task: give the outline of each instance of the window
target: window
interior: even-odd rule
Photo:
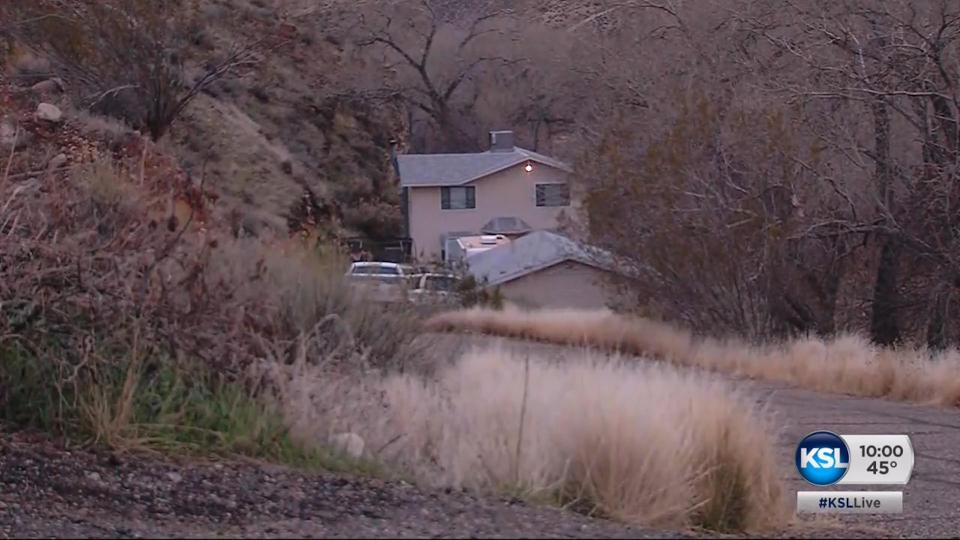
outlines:
[[[398,267],[392,266],[381,265],[379,268],[379,274],[382,275],[397,276],[401,275],[400,271]]]
[[[565,183],[557,183],[553,184],[536,184],[536,206],[541,207],[552,207],[569,206],[570,200],[569,186]]]
[[[441,187],[441,209],[473,209],[476,207],[475,194],[475,186],[467,186],[463,187]]]

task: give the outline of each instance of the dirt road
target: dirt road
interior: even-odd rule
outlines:
[[[782,384],[743,380],[712,373],[707,375],[728,380],[768,407],[780,427],[778,438],[784,480],[794,501],[796,490],[902,490],[904,494],[904,512],[898,515],[842,516],[838,518],[839,524],[863,528],[875,528],[879,533],[895,536],[960,538],[960,410],[805,391]],[[797,443],[809,432],[824,429],[841,434],[909,434],[916,454],[916,463],[908,486],[857,486],[818,488],[806,483],[795,470],[793,458]],[[473,346],[504,346],[511,350],[547,355],[554,358],[574,361],[583,354],[574,349],[502,338],[448,335],[439,338],[445,351],[444,356],[451,357]]]

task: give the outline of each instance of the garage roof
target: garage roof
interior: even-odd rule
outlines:
[[[466,259],[470,272],[481,280],[486,278],[489,285],[495,285],[507,282],[566,261],[573,261],[610,271],[622,272],[612,254],[598,248],[582,244],[564,236],[549,231],[541,230],[530,233],[511,242],[470,256]]]

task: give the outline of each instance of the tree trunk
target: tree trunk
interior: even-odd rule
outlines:
[[[818,298],[819,302],[819,308],[816,326],[818,335],[825,337],[833,335],[836,331],[836,306],[842,275],[841,269],[839,264],[834,266],[833,270],[823,277],[820,286]]]
[[[899,306],[898,273],[900,248],[895,238],[884,236],[880,262],[878,267],[874,290],[871,329],[871,337],[874,342],[881,345],[892,345],[900,341],[901,337],[897,314]],[[883,97],[879,97],[870,105],[874,123],[876,160],[875,181],[880,200],[881,209],[892,214],[894,210],[891,189],[890,134],[890,120],[888,107]]]
[[[934,299],[927,331],[927,345],[930,350],[935,351],[941,351],[946,348],[947,340],[947,322],[949,318],[948,310],[950,301],[950,297],[949,292],[939,292]]]
[[[900,249],[895,239],[885,238],[883,245],[874,289],[871,328],[871,340],[878,345],[889,346],[898,343],[901,338],[897,312],[899,302],[898,279],[898,266]]]

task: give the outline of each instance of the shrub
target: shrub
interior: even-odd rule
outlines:
[[[655,366],[634,366],[587,353],[567,364],[536,357],[528,358],[494,349],[473,351],[431,380],[402,374],[324,396],[314,394],[316,415],[308,424],[333,426],[361,434],[385,462],[433,485],[518,494],[534,500],[549,501],[635,524],[702,527],[717,530],[742,530],[782,524],[787,513],[768,424],[749,401],[721,383]],[[328,407],[331,397],[347,394],[350,406]]]
[[[499,287],[490,288],[486,285],[486,281],[479,281],[471,274],[467,274],[457,282],[457,294],[460,299],[463,306],[467,308],[476,307],[489,307],[496,310],[502,309],[504,304],[504,300]]]
[[[100,1],[79,3],[70,10],[26,0],[17,0],[10,8],[21,20],[30,22],[15,26],[10,32],[21,42],[27,44],[50,60],[55,71],[65,80],[78,105],[96,112],[123,119],[138,129],[145,129],[155,141],[160,139],[193,99],[204,89],[236,69],[255,64],[257,48],[264,44],[263,40],[232,48],[219,58],[191,58],[191,37],[200,27],[195,2],[188,0],[173,0],[162,2],[147,0]],[[187,76],[187,62],[192,60],[201,65],[200,72],[191,82]]]

